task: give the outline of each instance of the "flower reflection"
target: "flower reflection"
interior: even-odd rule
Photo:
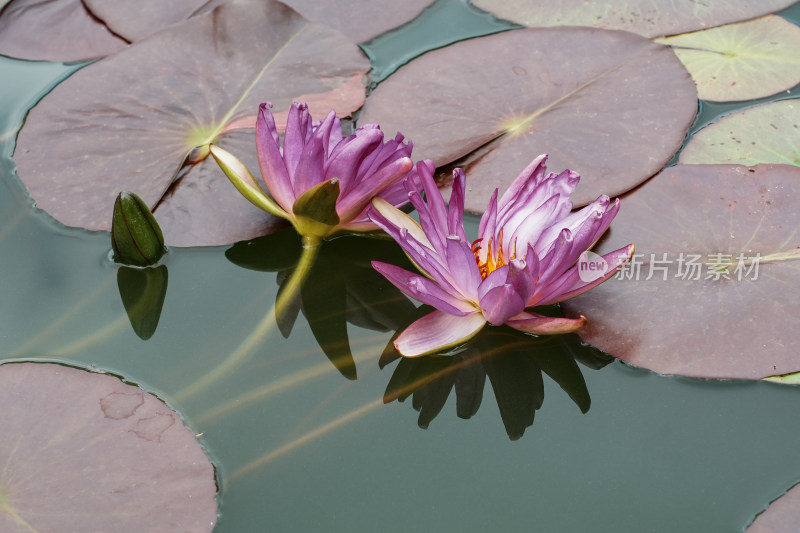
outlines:
[[[400,358],[384,394],[384,403],[412,398],[412,407],[419,412],[418,425],[424,429],[441,412],[452,390],[455,390],[457,417],[468,419],[476,414],[481,404],[487,376],[491,384],[505,429],[511,440],[519,439],[533,423],[536,411],[541,407],[544,399],[543,373],[556,382],[569,396],[584,414],[589,410],[591,401],[584,379],[576,360],[591,368],[601,368],[614,359],[600,351],[582,344],[575,334],[545,337],[533,337],[507,327],[485,328],[456,355],[403,358],[389,344],[381,359],[381,367],[396,359]]]
[[[304,315],[318,344],[335,367],[348,379],[357,379],[355,362],[350,349],[346,323],[377,331],[393,331],[405,324],[416,309],[413,303],[371,267],[371,261],[378,259],[398,264],[407,264],[407,260],[393,242],[387,240],[345,236],[328,242],[320,248],[318,260],[311,267],[306,279],[283,313],[277,317],[279,328],[284,337],[288,337],[300,312]],[[235,244],[226,251],[226,257],[236,265],[253,270],[278,272],[277,280],[280,285],[278,297],[285,288],[302,253],[300,238],[291,227],[273,234]]]

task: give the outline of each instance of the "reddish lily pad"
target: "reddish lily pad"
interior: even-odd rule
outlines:
[[[762,163],[790,164],[800,166],[800,101],[796,98],[768,103],[750,108],[727,116],[697,132],[681,153],[679,161],[684,164],[699,164],[730,163],[752,165]]]
[[[668,2],[654,2],[650,0],[562,0],[558,2],[532,2],[528,0],[470,0],[473,4],[499,17],[530,27],[559,26],[573,25],[625,30],[649,37],[678,34],[750,19],[777,11],[793,4],[796,0],[730,0],[723,2],[688,0],[672,0]]]
[[[132,190],[149,204],[162,227],[168,245],[181,246],[226,244],[266,233],[275,221],[243,199],[207,154],[207,145],[214,141],[239,156],[256,172],[253,125],[259,102],[272,100],[277,110],[287,109],[293,100],[307,100],[315,116],[324,116],[332,107],[343,117],[361,106],[364,98],[363,76],[370,66],[356,46],[337,32],[309,22],[278,2],[245,0],[228,3],[207,14],[196,16],[139,42],[112,57],[85,67],[54,89],[31,110],[19,136],[15,156],[19,174],[38,206],[65,224],[95,230],[109,230],[114,197],[122,190]]]
[[[633,260],[623,272],[624,279],[613,279],[585,294],[562,304],[569,316],[586,315],[588,324],[579,334],[585,341],[631,364],[662,373],[697,377],[754,379],[800,371],[800,302],[792,293],[800,283],[800,214],[796,207],[800,191],[800,168],[787,165],[763,165],[752,167],[729,165],[681,165],[668,168],[625,198],[608,236],[600,243],[598,253],[632,242],[637,246]]]
[[[54,364],[9,363],[0,365],[0,398],[3,408],[0,414],[4,434],[0,445],[0,532],[64,531],[211,532],[217,520],[216,487],[213,467],[193,434],[183,424],[179,416],[157,398],[112,376],[94,373]]]
[[[128,42],[111,32],[104,24],[93,17],[80,0],[12,0],[0,11],[0,54],[23,59],[59,61],[81,61],[99,58],[115,52],[127,46]]]
[[[800,526],[800,485],[796,485],[779,498],[773,501],[765,511],[758,515],[746,530],[747,533],[780,533],[792,531],[797,531]]]
[[[697,84],[699,97],[704,100],[719,101],[731,101],[748,100],[765,97],[793,87],[800,82],[800,28],[778,16],[770,15],[755,20],[659,39],[661,43],[671,45]]]
[[[467,210],[480,213],[495,188],[505,189],[526,165],[543,151],[551,154],[547,165],[556,172],[570,167],[584,177],[573,198],[577,206],[591,202],[601,194],[616,195],[631,189],[661,169],[680,146],[697,110],[696,86],[670,49],[630,33],[582,28],[547,28],[516,30],[462,42],[425,54],[399,70],[370,95],[358,122],[376,122],[389,131],[400,130],[414,141],[416,156],[432,158],[438,167],[450,163],[465,167],[468,183]]]
[[[82,0],[90,12],[109,27],[113,32],[132,42],[143,39],[159,30],[188,18],[206,4],[209,0],[139,0],[132,2],[125,0]]]
[[[405,24],[417,17],[424,8],[432,4],[433,0],[405,0],[401,2],[394,0],[329,0],[322,2],[315,0],[285,0],[285,3],[310,20],[327,25],[341,32],[356,42],[365,42],[389,30]]]

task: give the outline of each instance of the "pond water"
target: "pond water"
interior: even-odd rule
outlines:
[[[277,531],[675,531],[692,532],[741,531],[774,499],[800,480],[800,428],[796,417],[800,388],[757,382],[726,382],[667,377],[606,360],[587,347],[573,346],[592,406],[584,415],[569,395],[579,397],[582,386],[572,367],[568,379],[533,356],[526,382],[514,366],[484,365],[489,376],[482,393],[462,387],[458,403],[452,390],[438,415],[430,419],[448,386],[417,395],[430,424],[421,430],[411,399],[384,404],[383,397],[398,362],[380,368],[379,358],[393,331],[375,331],[403,319],[400,300],[381,285],[366,297],[354,290],[365,278],[364,270],[331,267],[327,280],[332,296],[348,303],[348,339],[358,375],[353,381],[350,366],[330,364],[302,312],[287,339],[279,332],[271,311],[282,274],[259,269],[259,250],[269,250],[269,240],[252,244],[255,255],[225,247],[172,249],[163,262],[169,271],[166,297],[155,334],[145,341],[135,334],[121,300],[108,234],[65,228],[35,208],[15,174],[12,156],[15,133],[27,110],[41,95],[79,66],[0,59],[0,143],[0,356],[5,360],[51,360],[113,372],[159,396],[183,415],[217,467],[220,487],[218,532]],[[381,37],[366,47],[381,77],[416,53],[461,38],[495,31],[503,26],[457,1],[439,2],[408,27]],[[330,247],[330,253],[358,257],[390,252],[372,242],[351,239]],[[543,392],[544,400],[522,438],[508,438],[509,419],[529,421],[533,408],[510,414],[507,405],[537,405]],[[703,105],[695,129],[722,113],[751,104]],[[456,416],[466,403],[481,403],[469,420]],[[458,372],[461,386],[482,371],[469,367]],[[800,3],[783,13],[791,20],[800,20]],[[340,326],[345,312],[340,308],[327,318]],[[770,99],[798,96],[797,88]],[[365,297],[371,305],[358,308]]]

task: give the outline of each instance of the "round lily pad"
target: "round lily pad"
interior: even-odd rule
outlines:
[[[774,14],[754,20],[660,39],[656,41],[672,46],[676,54],[686,67],[697,84],[699,98],[714,101],[734,101],[755,99],[768,96],[790,88],[800,83],[800,27]]]
[[[579,172],[583,179],[572,200],[578,205],[590,203],[601,194],[616,195],[631,189],[660,170],[680,146],[697,110],[696,87],[685,69],[669,48],[628,32],[577,28],[547,28],[515,30],[461,42],[428,53],[404,66],[374,90],[359,117],[359,123],[377,122],[388,131],[400,130],[413,141],[417,158],[432,158],[438,167],[450,163],[465,167],[468,183],[467,210],[481,213],[495,188],[504,189],[539,153],[549,152],[548,168],[559,171],[568,168]]]
[[[474,5],[504,19],[531,27],[579,25],[610,29],[621,29],[649,37],[678,34],[750,19],[777,11],[793,4],[796,0],[729,0],[722,2],[687,0],[672,0],[668,2],[655,2],[651,0],[564,0],[557,2],[532,2],[528,0],[470,0]]]
[[[750,165],[762,163],[776,163],[800,166],[800,99],[788,99],[760,105],[727,116],[697,132],[681,153],[679,161],[684,164],[732,163]]]
[[[800,168],[787,165],[761,165],[754,167],[727,165],[681,165],[668,168],[622,200],[621,210],[613,222],[608,236],[598,245],[598,254],[633,242],[637,248],[632,260],[622,272],[596,289],[562,304],[568,316],[584,315],[589,319],[586,327],[577,333],[587,342],[631,364],[661,373],[700,377],[755,379],[800,371],[800,302],[793,294],[800,282],[800,214],[796,205],[800,192]]]
[[[216,486],[213,468],[193,434],[184,426],[179,416],[155,397],[110,375],[93,373],[56,364],[7,363],[0,366],[0,420],[3,430],[0,451],[0,531],[20,533],[55,531],[86,532],[211,532],[217,520]]]
[[[357,46],[335,31],[307,21],[282,3],[257,0],[237,0],[175,25],[83,69],[60,84],[31,110],[20,133],[14,156],[20,177],[38,206],[66,225],[96,230],[109,230],[114,199],[121,190],[132,190],[150,206],[161,225],[168,245],[179,246],[228,244],[267,233],[274,224],[273,218],[249,203],[232,186],[212,158],[206,158],[208,144],[214,142],[237,155],[256,172],[254,125],[259,102],[272,101],[276,111],[287,110],[293,100],[307,101],[315,117],[324,117],[332,108],[344,117],[360,107],[366,95],[362,80],[370,65]]]

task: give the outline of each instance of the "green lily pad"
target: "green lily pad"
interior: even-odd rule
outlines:
[[[217,520],[216,486],[214,469],[193,433],[184,426],[179,415],[154,396],[113,376],[89,372],[56,364],[7,363],[0,366],[0,421],[4,432],[0,448],[0,531],[20,533],[55,531],[106,531],[211,532]]]
[[[782,496],[772,502],[766,510],[759,514],[746,530],[747,533],[776,533],[794,531],[800,523],[800,484],[793,487]]]
[[[573,25],[625,30],[649,37],[655,37],[678,34],[750,19],[777,11],[793,4],[796,0],[761,0],[757,2],[746,0],[730,0],[723,2],[688,0],[672,0],[668,2],[655,2],[651,0],[562,0],[558,2],[532,2],[528,0],[471,0],[472,4],[497,16],[530,27],[561,26]]]
[[[434,0],[405,0],[401,2],[394,0],[327,0],[323,2],[316,0],[285,0],[285,3],[310,20],[316,22],[327,25],[341,32],[355,42],[366,42],[377,36],[406,23],[418,16],[423,9],[432,4]]]
[[[778,16],[770,15],[756,20],[658,39],[660,43],[671,45],[696,82],[700,99],[714,101],[731,101],[748,100],[765,97],[793,87],[800,82],[800,28]]]
[[[60,61],[81,61],[99,58],[123,49],[129,43],[113,33],[100,21],[91,14],[80,0],[12,0],[0,11],[0,54],[22,59]]]
[[[622,199],[622,206],[607,236],[597,245],[601,254],[632,242],[637,246],[633,261],[618,276],[587,293],[562,304],[568,316],[584,315],[589,319],[586,327],[578,332],[585,341],[629,363],[661,373],[708,378],[756,379],[800,371],[800,301],[793,296],[800,283],[800,213],[796,208],[800,192],[800,168],[787,165],[761,165],[754,167],[727,165],[680,165],[668,168]]]
[[[792,164],[800,167],[800,99],[788,99],[760,105],[727,116],[697,132],[681,153],[679,162],[683,164],[696,164],[729,163],[752,165],[762,163]]]
[[[547,166],[553,170],[573,169],[583,176],[573,200],[578,205],[589,203],[601,194],[616,195],[628,191],[660,170],[678,149],[696,113],[697,99],[694,83],[670,49],[631,33],[583,28],[546,28],[516,30],[461,42],[428,53],[402,67],[373,91],[360,115],[359,123],[377,122],[387,131],[399,130],[413,140],[417,158],[432,158],[438,167],[450,163],[465,168],[470,192],[467,196],[467,210],[481,213],[495,188],[505,189],[533,158],[545,151],[551,155]]]
[[[257,169],[254,134],[255,115],[260,101],[273,101],[276,110],[287,110],[293,100],[307,101],[315,117],[324,116],[333,107],[342,117],[359,108],[365,98],[362,78],[370,66],[358,47],[333,30],[309,22],[281,3],[256,0],[231,1],[207,14],[196,16],[136,43],[120,53],[83,68],[54,89],[31,110],[19,136],[14,156],[19,174],[38,206],[66,225],[96,230],[109,230],[114,199],[121,189],[134,191],[151,207],[163,230],[167,245],[182,246],[227,244],[266,233],[275,226],[275,219],[253,206],[236,191],[212,159],[206,158],[208,144],[214,142],[235,154],[253,169]]]

